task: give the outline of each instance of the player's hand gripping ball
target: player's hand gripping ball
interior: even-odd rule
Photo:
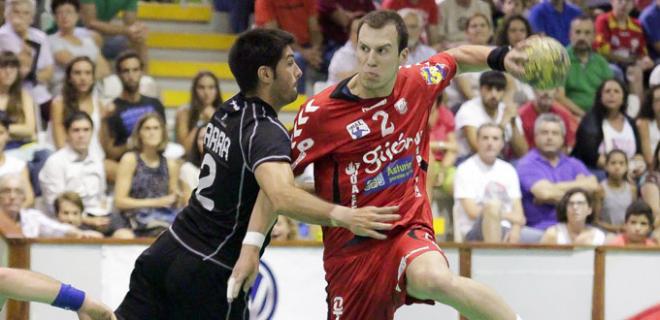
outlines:
[[[524,65],[524,71],[521,75],[521,79],[535,88],[543,90],[556,88],[564,85],[567,76],[570,68],[570,59],[566,50],[560,43],[551,37],[543,36],[532,36],[524,41],[524,43],[520,49],[527,53],[528,61]]]

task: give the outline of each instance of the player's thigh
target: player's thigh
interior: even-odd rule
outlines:
[[[454,275],[451,273],[445,257],[440,251],[427,251],[414,259],[410,264],[406,270],[406,278],[407,290],[409,295],[418,299],[430,299],[434,300],[439,294],[451,287]]]

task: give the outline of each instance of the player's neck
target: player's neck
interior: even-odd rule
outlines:
[[[269,105],[270,106],[274,109],[277,114],[283,106],[283,104],[278,102],[268,91],[262,88],[259,88],[254,91],[245,93],[245,97],[248,98],[258,98]]]
[[[396,80],[396,76],[392,79],[390,83],[380,88],[374,89],[372,90],[365,87],[360,83],[360,75],[359,73],[348,81],[347,86],[351,94],[352,94],[363,99],[379,98],[388,96],[392,93]]]

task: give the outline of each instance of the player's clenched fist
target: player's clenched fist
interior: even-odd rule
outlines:
[[[393,226],[392,222],[400,219],[402,217],[398,213],[399,207],[394,206],[388,207],[375,207],[371,206],[353,209],[341,206],[336,206],[330,213],[333,223],[333,225],[346,228],[355,234],[381,240],[386,239],[386,236],[378,231],[381,230],[391,230]]]
[[[259,266],[259,252],[260,248],[248,245],[244,245],[241,251],[240,257],[234,266],[232,273],[227,284],[227,301],[231,302],[238,296],[241,289],[247,292],[254,282],[258,274]]]

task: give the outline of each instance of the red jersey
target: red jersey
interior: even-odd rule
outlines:
[[[421,63],[400,68],[392,93],[387,97],[363,99],[351,94],[347,87],[349,78],[311,98],[300,109],[295,121],[292,139],[292,156],[294,172],[299,175],[309,164],[314,164],[316,192],[320,197],[328,201],[350,207],[377,206],[398,206],[402,218],[395,223],[395,227],[407,227],[418,224],[432,226],[432,216],[429,202],[426,196],[425,183],[429,151],[428,118],[435,97],[448,85],[456,72],[456,63],[453,57],[445,53],[440,53]],[[342,228],[324,228],[325,258],[335,255],[354,236],[349,230]]]
[[[648,55],[644,34],[641,26],[637,19],[628,17],[626,25],[619,25],[619,24],[611,11],[598,16],[595,22],[595,27],[596,35],[595,46],[600,54],[607,55],[614,53],[623,57],[632,57],[630,56],[642,57]]]

